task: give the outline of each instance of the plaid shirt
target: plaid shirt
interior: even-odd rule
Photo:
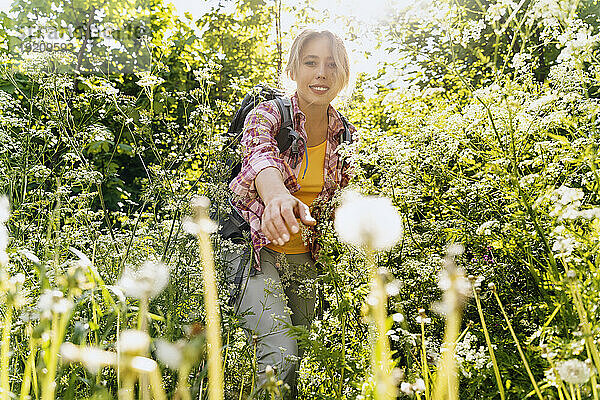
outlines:
[[[275,137],[279,131],[281,120],[278,108],[274,101],[267,101],[260,104],[251,111],[246,118],[241,143],[243,151],[242,169],[229,186],[234,195],[233,203],[250,225],[250,232],[256,260],[255,268],[260,270],[260,249],[270,242],[261,230],[261,219],[265,205],[255,189],[254,179],[266,167],[275,167],[281,172],[285,186],[292,194],[300,189],[297,179],[300,172],[300,161],[292,170],[291,148],[280,154]],[[324,169],[324,181],[323,188],[314,203],[321,203],[329,201],[338,189],[346,186],[350,178],[350,169],[347,163],[342,163],[336,150],[339,144],[344,125],[337,111],[330,105],[328,109],[329,118]],[[299,108],[297,93],[291,99],[294,117],[293,121],[295,130],[307,142],[305,126],[306,117]],[[320,248],[317,242],[318,232],[311,226],[308,244],[314,260]],[[318,222],[320,211],[311,207],[311,214]],[[298,161],[305,156],[305,147],[299,146]],[[352,134],[357,130],[353,126],[348,125]]]

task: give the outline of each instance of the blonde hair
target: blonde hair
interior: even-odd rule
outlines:
[[[291,47],[288,62],[285,69],[287,76],[291,79],[293,74],[299,69],[301,61],[300,59],[302,50],[307,42],[313,39],[320,38],[324,38],[328,39],[330,44],[333,58],[337,67],[337,71],[335,75],[336,82],[340,85],[339,90],[343,89],[348,85],[350,78],[349,58],[343,40],[329,30],[304,29],[296,38]]]

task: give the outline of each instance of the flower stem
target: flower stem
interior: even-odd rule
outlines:
[[[500,393],[501,400],[505,400],[505,394],[504,387],[498,365],[495,357],[495,353],[493,349],[490,337],[484,317],[482,309],[481,302],[478,290],[474,289],[474,295],[478,311],[484,334],[490,357],[492,361],[496,382]]]
[[[37,382],[35,372],[35,357],[37,353],[36,344],[36,339],[32,338],[32,328],[29,322],[26,331],[27,329],[29,340],[29,355],[26,361],[23,376],[23,381],[21,387],[20,395],[20,399],[25,399],[29,397],[31,386],[32,378],[34,381],[34,393],[37,393]]]
[[[209,388],[209,400],[222,400],[224,395],[223,390],[223,376],[221,350],[222,346],[220,332],[220,317],[213,256],[209,233],[203,229],[198,229],[196,234],[198,241],[202,262],[202,272],[204,283],[204,299],[207,317],[206,329],[207,335],[208,368]],[[204,223],[210,221],[207,213],[208,205],[199,202],[194,205],[195,219],[196,224],[200,227]]]
[[[367,263],[370,268],[371,274],[371,292],[369,295],[371,298],[369,310],[372,318],[375,330],[375,337],[372,341],[372,349],[371,356],[373,373],[376,385],[375,388],[375,400],[391,400],[396,399],[397,393],[397,388],[393,380],[393,362],[391,358],[391,353],[389,341],[387,334],[387,295],[382,276],[376,270],[373,251],[369,249],[367,252]]]
[[[598,370],[600,369],[600,355],[596,346],[593,340],[593,336],[585,308],[582,300],[581,295],[577,281],[574,281],[570,286],[571,291],[574,303],[580,320],[583,328],[586,345],[588,352],[591,353],[591,359],[593,360],[595,368]]]
[[[430,395],[429,390],[430,392],[429,383],[429,374],[430,376],[427,360],[426,346],[425,331],[424,324],[424,320],[422,317],[420,322],[421,328],[421,341],[422,347],[421,351],[422,373],[424,379],[425,385],[425,400],[429,400]]]
[[[504,318],[507,323],[510,332],[515,343],[520,356],[525,367],[529,377],[533,385],[536,394],[540,400],[544,400],[540,390],[534,377],[532,373],[527,360],[523,352],[517,337],[515,333],[511,323],[507,315],[500,299],[496,291],[497,290],[492,290],[493,294],[500,308]]]
[[[443,347],[445,350],[442,356],[436,378],[435,385],[435,389],[433,395],[433,400],[458,400],[458,379],[454,357],[456,345],[456,340],[459,334],[461,319],[461,313],[458,307],[452,307],[447,317]],[[457,304],[453,300],[451,303]]]
[[[0,351],[1,356],[0,363],[0,376],[1,400],[9,400],[10,396],[9,366],[10,362],[10,358],[9,354],[10,350],[10,337],[12,322],[13,307],[9,303],[6,310],[2,332],[2,339]]]
[[[185,363],[179,370],[177,388],[176,392],[177,392],[179,398],[183,400],[191,400],[191,397],[188,384],[188,377],[191,369],[191,365],[189,363]]]

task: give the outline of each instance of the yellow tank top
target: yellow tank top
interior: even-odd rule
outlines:
[[[308,160],[308,167],[305,174],[304,172],[306,165],[306,157],[303,157],[299,171],[299,176],[297,180],[301,188],[292,194],[305,204],[309,206],[322,190],[324,182],[324,165],[327,140],[326,140],[317,146],[307,148]],[[309,250],[308,246],[303,243],[301,231],[296,234],[291,234],[290,240],[282,246],[277,245],[274,243],[269,243],[266,247],[275,251],[288,254],[298,254],[308,252]],[[298,223],[302,226],[299,218]]]

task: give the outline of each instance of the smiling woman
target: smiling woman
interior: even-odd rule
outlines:
[[[346,186],[349,180],[349,166],[341,160],[336,152],[343,132],[351,134],[356,130],[329,104],[349,82],[349,65],[347,53],[341,39],[329,31],[304,30],[295,40],[292,46],[286,72],[296,84],[296,92],[289,98],[293,115],[293,128],[298,134],[298,142],[304,144],[298,153],[302,163],[292,163],[290,149],[280,154],[275,137],[281,125],[281,116],[277,105],[272,101],[261,103],[246,118],[242,141],[244,155],[241,171],[229,186],[237,197],[235,205],[250,225],[254,257],[231,255],[231,276],[242,276],[242,286],[235,304],[250,338],[255,338],[256,344],[258,374],[257,389],[267,383],[274,367],[280,377],[289,387],[289,398],[296,398],[296,372],[301,354],[296,342],[287,332],[290,325],[311,325],[315,305],[315,259],[318,249],[316,223],[323,218],[318,211],[325,207],[310,208],[315,200],[324,205],[331,200],[338,189]],[[286,274],[285,285],[280,277]]]

